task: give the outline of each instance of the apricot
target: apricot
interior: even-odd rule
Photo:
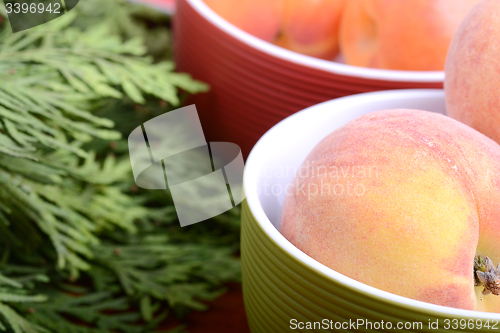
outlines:
[[[384,69],[432,71],[444,71],[445,61],[449,46],[455,32],[463,19],[478,0],[430,0],[410,1],[388,0],[351,0],[346,2],[340,25],[340,48],[346,63],[351,65]]]
[[[446,62],[444,86],[445,90],[447,111],[450,116],[476,129],[496,141],[500,143],[500,96],[499,92],[500,86],[500,18],[498,14],[500,10],[500,1],[492,0],[481,0],[472,10],[462,23],[453,39]]]
[[[274,44],[299,53],[327,60],[331,60],[339,53],[338,39],[338,35],[341,13],[345,0],[285,0],[285,9],[280,37]]]
[[[449,117],[425,111],[400,109],[369,113],[334,131],[320,142],[307,157],[287,191],[281,218],[280,231],[291,243],[311,257],[334,270],[358,281],[391,293],[430,303],[464,309],[500,312],[500,298],[493,294],[482,295],[483,287],[475,287],[474,261],[477,256],[488,256],[495,263],[500,262],[500,146],[479,132]]]
[[[223,18],[237,27],[263,40],[270,42],[274,41],[278,34],[282,20],[284,9],[284,0],[204,0],[205,3],[215,12]]]

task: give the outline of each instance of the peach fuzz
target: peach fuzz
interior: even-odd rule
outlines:
[[[317,145],[305,160],[302,171],[298,173],[288,189],[282,212],[280,231],[289,241],[309,256],[336,271],[371,286],[399,295],[440,305],[473,310],[500,312],[500,297],[493,295],[481,295],[482,287],[474,287],[474,259],[476,255],[487,256],[496,264],[500,261],[500,204],[500,146],[482,134],[467,126],[446,116],[420,110],[387,110],[367,114],[334,131]]]
[[[500,85],[500,18],[498,14],[500,10],[500,1],[492,0],[488,0],[479,2],[464,20],[457,32],[452,42],[446,63],[444,84],[446,96],[446,107],[450,116],[476,129],[496,141],[500,143],[500,97],[499,93]]]
[[[436,71],[444,70],[446,56],[452,37],[463,19],[478,0],[430,0],[408,1],[380,0],[353,0],[347,2],[341,21],[340,34],[340,48],[346,63],[351,65],[384,69],[407,70]]]
[[[331,60],[339,53],[338,39],[338,35],[341,13],[345,0],[285,0],[285,9],[280,37],[274,44],[299,53],[327,60]]]
[[[263,40],[270,42],[274,41],[278,34],[282,20],[284,8],[284,0],[203,0],[209,7],[223,18],[237,27]]]

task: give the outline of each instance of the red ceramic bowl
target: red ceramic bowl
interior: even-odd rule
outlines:
[[[211,141],[226,141],[238,144],[246,156],[258,139],[275,124],[295,112],[327,100],[348,95],[379,90],[414,88],[442,88],[444,73],[369,69],[314,58],[289,51],[258,39],[228,23],[214,12],[201,0],[178,0],[176,14],[174,19],[175,58],[179,71],[191,73],[195,78],[211,84],[211,89],[209,93],[197,96],[193,100],[197,106],[207,138]]]

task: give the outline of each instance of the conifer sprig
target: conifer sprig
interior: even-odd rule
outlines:
[[[116,140],[122,135],[112,129],[114,125],[111,120],[94,116],[91,111],[96,102],[106,98],[129,98],[138,103],[145,102],[144,96],[150,95],[174,105],[179,103],[178,93],[179,88],[192,93],[207,89],[204,84],[194,81],[188,75],[175,73],[171,62],[153,63],[139,37],[123,41],[119,35],[110,33],[106,20],[85,29],[72,26],[78,14],[76,10],[46,24],[14,34],[6,27],[0,34],[0,148],[0,202],[0,219],[6,227],[14,219],[19,223],[33,223],[49,238],[58,254],[58,268],[69,270],[75,278],[80,270],[90,268],[85,259],[94,256],[88,246],[97,243],[96,231],[116,226],[135,231],[134,220],[144,215],[144,210],[111,185],[130,175],[127,161],[116,162],[111,156],[101,164],[90,152],[81,146],[93,139]],[[37,171],[40,164],[44,174]],[[31,163],[22,159],[36,161]]]
[[[183,313],[188,309],[205,309],[203,301],[220,295],[220,283],[239,279],[239,261],[233,257],[238,231],[237,214],[233,211],[214,220],[217,225],[181,230],[176,224],[176,215],[167,193],[137,191],[133,188],[130,162],[123,152],[125,131],[118,132],[115,122],[130,122],[130,113],[115,106],[147,103],[153,99],[174,108],[180,106],[184,94],[205,91],[207,86],[181,73],[175,73],[172,61],[155,62],[146,52],[144,25],[137,23],[131,16],[148,11],[122,0],[87,0],[67,14],[43,26],[12,34],[6,23],[0,23],[0,275],[0,331],[19,333],[124,332],[136,333],[152,332],[169,312]],[[102,109],[110,106],[112,117],[102,116]],[[110,144],[123,148],[109,149]]]

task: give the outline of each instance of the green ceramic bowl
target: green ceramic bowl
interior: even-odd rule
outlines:
[[[282,205],[286,187],[307,155],[322,138],[345,123],[371,111],[396,108],[412,108],[444,113],[445,109],[443,90],[393,90],[349,96],[319,104],[292,115],[275,126],[265,134],[255,146],[248,158],[245,169],[244,184],[247,199],[243,205],[242,220],[242,253],[244,302],[252,333],[287,332],[302,331],[306,332],[347,330],[356,331],[404,330],[418,332],[442,332],[457,331],[500,330],[500,314],[455,309],[422,302],[395,295],[363,284],[328,268],[302,252],[284,238],[278,230]]]

